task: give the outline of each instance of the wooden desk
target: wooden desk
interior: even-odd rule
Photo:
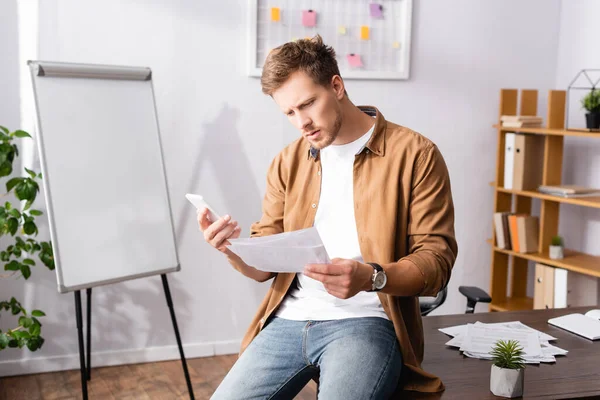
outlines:
[[[546,323],[549,318],[576,312],[583,313],[596,307],[578,307],[580,308],[487,313],[436,316],[423,317],[425,340],[425,355],[423,365],[424,369],[439,376],[445,384],[445,392],[435,395],[417,396],[413,391],[406,397],[418,399],[458,399],[462,400],[479,399],[501,399],[489,392],[491,361],[469,358],[461,354],[458,349],[445,346],[450,337],[437,329],[478,321],[487,323],[495,322],[519,321],[533,328],[554,336],[558,340],[549,342],[570,352],[565,356],[556,356],[556,363],[527,364],[525,372],[524,399],[567,399],[600,398],[600,341],[591,341]]]

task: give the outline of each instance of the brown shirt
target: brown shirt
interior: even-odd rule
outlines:
[[[374,107],[360,107],[362,111],[376,117],[374,132],[364,150],[355,158],[353,186],[356,224],[362,256],[365,262],[377,262],[388,272],[400,277],[408,262],[415,265],[423,276],[421,296],[434,296],[448,283],[457,254],[457,245],[454,232],[454,209],[448,172],[443,158],[437,147],[425,137],[407,128],[386,121],[381,113]],[[269,170],[261,220],[251,226],[251,237],[263,236],[312,227],[319,202],[321,182],[321,166],[318,153],[304,138],[300,138],[285,148],[273,161]],[[421,369],[424,349],[424,341],[418,296],[396,296],[379,292],[378,295],[386,313],[393,323],[402,354],[405,367],[400,389],[428,392],[441,392],[445,388],[439,378]],[[268,317],[278,308],[293,282],[295,273],[278,273],[242,341],[242,352],[260,331]]]

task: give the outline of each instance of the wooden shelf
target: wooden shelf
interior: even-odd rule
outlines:
[[[557,196],[550,195],[535,191],[526,191],[506,189],[501,187],[496,187],[493,182],[491,186],[495,186],[496,190],[500,192],[512,194],[522,196],[547,200],[558,202],[560,203],[571,204],[585,207],[600,208],[600,196],[580,197],[574,197],[568,198]]]
[[[561,268],[575,272],[597,277],[600,277],[600,256],[595,256],[572,250],[564,249],[564,258],[559,260],[549,258],[548,253],[519,253],[511,250],[501,249],[495,246],[494,247],[495,251],[536,262],[546,265]],[[488,244],[493,244],[492,239],[488,239]]]
[[[524,127],[520,128],[515,128],[503,127],[497,124],[492,127],[499,129],[504,132],[515,132],[536,134],[541,135],[564,136],[588,137],[595,138],[600,138],[600,132],[590,132],[570,130],[559,129],[537,128],[528,128]]]
[[[506,311],[529,310],[533,310],[533,298],[529,297],[514,297],[516,298],[507,297],[505,301],[501,302],[494,302],[490,303],[490,311]]]

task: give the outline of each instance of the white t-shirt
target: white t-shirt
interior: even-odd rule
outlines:
[[[363,150],[374,130],[374,125],[370,130],[358,139],[350,143],[342,145],[330,145],[320,151],[322,174],[320,198],[314,224],[324,244],[330,258],[354,259],[364,263],[360,250],[354,211],[353,186],[353,176],[355,156]],[[329,294],[321,282],[297,273],[297,286],[292,287],[275,314],[279,317],[292,320],[326,320],[373,316],[388,319],[376,292],[361,292],[349,299],[340,299]]]

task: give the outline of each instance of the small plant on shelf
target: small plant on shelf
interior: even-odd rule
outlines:
[[[600,89],[593,89],[581,99],[581,103],[582,107],[587,111],[586,116],[586,126],[588,129],[592,129],[596,130],[600,129]]]
[[[562,259],[564,256],[564,242],[562,237],[558,235],[554,235],[551,240],[551,244],[549,248],[549,257],[552,259]]]
[[[494,395],[509,398],[522,396],[524,383],[524,352],[518,341],[514,340],[498,340],[493,347],[491,352],[493,365],[492,363],[490,382],[490,390]]]

